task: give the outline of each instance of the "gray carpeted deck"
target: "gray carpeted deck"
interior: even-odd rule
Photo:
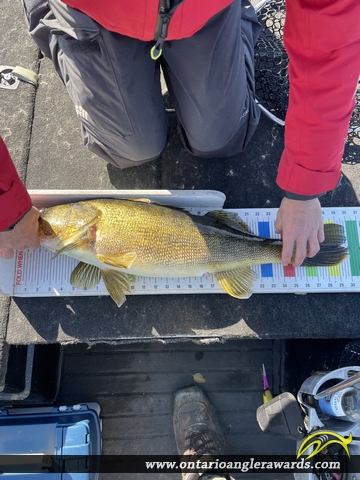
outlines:
[[[279,375],[272,373],[280,371],[279,356],[279,342],[246,340],[209,345],[197,345],[191,342],[171,344],[152,343],[116,346],[100,344],[89,349],[84,344],[65,347],[65,359],[62,384],[58,404],[70,404],[93,401],[100,404],[103,427],[103,454],[108,455],[178,455],[173,432],[172,416],[174,391],[192,385],[199,385],[208,395],[215,408],[228,445],[228,455],[294,454],[296,449],[295,442],[263,433],[256,423],[256,408],[262,404],[262,388],[261,365],[265,364],[273,393],[279,393]],[[233,478],[267,478],[275,480],[274,475],[257,475],[249,474],[235,474]],[[148,478],[148,474],[123,474],[117,478],[133,480]],[[197,384],[192,377],[197,373],[202,373],[206,383]],[[157,476],[161,479],[180,479],[177,473]],[[293,477],[283,474],[275,478],[286,480]],[[110,474],[102,474],[100,479],[113,478]]]

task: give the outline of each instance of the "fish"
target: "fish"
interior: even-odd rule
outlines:
[[[119,307],[126,301],[126,293],[130,292],[131,276],[170,277],[189,277],[212,273],[225,292],[236,298],[249,298],[258,275],[250,266],[261,264],[281,262],[282,242],[280,238],[269,239],[254,234],[248,226],[236,213],[224,210],[213,210],[204,215],[194,215],[182,209],[161,205],[144,198],[118,199],[99,198],[40,209],[39,226],[40,244],[55,253],[54,258],[61,254],[65,254],[80,261],[70,275],[70,284],[79,289],[89,289],[95,287],[102,279],[109,294]],[[348,252],[342,245],[346,240],[343,226],[330,223],[325,225],[325,239],[316,257],[304,259],[303,266],[332,266],[344,261]]]

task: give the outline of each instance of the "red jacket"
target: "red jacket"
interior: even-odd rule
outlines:
[[[7,228],[31,208],[32,204],[30,197],[24,185],[18,175],[8,152],[6,145],[0,137],[0,232]]]
[[[341,165],[348,125],[354,104],[354,96],[360,71],[360,0],[287,0],[287,13],[284,40],[289,56],[289,73],[291,84],[289,103],[285,131],[285,148],[279,164],[277,183],[282,189],[301,195],[313,195],[334,189],[339,181]],[[157,27],[159,0],[134,0],[125,2],[120,0],[66,0],[65,3],[86,13],[108,29],[143,40],[153,40]],[[0,231],[15,221],[29,206],[29,198],[12,165],[4,145],[0,143]],[[184,0],[176,9],[170,22],[167,39],[178,39],[190,36],[202,27],[210,17],[230,4],[232,0]]]
[[[313,195],[334,189],[339,182],[342,157],[350,119],[353,109],[356,89],[360,72],[360,0],[287,0],[286,21],[284,35],[284,41],[289,57],[290,94],[285,126],[285,147],[278,170],[277,183],[284,190],[303,195]]]
[[[158,25],[159,11],[160,4],[170,3],[170,0],[132,0],[128,1],[120,0],[104,0],[100,2],[97,0],[63,0],[63,2],[75,9],[82,11],[95,20],[107,29],[124,35],[146,41],[150,41],[157,37],[156,33]],[[183,0],[175,9],[170,22],[167,36],[167,40],[171,40],[189,37],[201,29],[210,18],[230,4],[234,0]]]

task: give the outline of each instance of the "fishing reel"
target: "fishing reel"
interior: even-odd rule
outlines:
[[[360,421],[350,421],[343,417],[335,418],[320,409],[321,399],[325,398],[350,387],[360,387],[360,366],[343,367],[330,372],[317,372],[303,382],[296,399],[291,393],[285,392],[259,407],[257,411],[257,418],[260,428],[266,433],[285,437],[295,441],[297,457],[305,458],[309,462],[310,468],[303,472],[299,471],[294,473],[295,480],[360,480]]]

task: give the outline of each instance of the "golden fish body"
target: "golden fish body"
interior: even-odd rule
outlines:
[[[257,274],[248,267],[252,265],[281,261],[281,240],[267,239],[254,235],[248,228],[235,214],[222,211],[211,212],[205,216],[194,216],[180,210],[153,204],[145,199],[130,200],[96,199],[77,203],[61,205],[45,209],[41,212],[39,232],[41,244],[58,253],[64,253],[81,261],[72,274],[71,279],[72,284],[80,288],[96,285],[102,277],[111,296],[119,306],[125,301],[124,290],[130,290],[126,274],[157,277],[163,276],[174,277],[198,276],[208,272],[213,273],[225,291],[236,297],[248,297]],[[341,259],[345,258],[347,249],[343,249]]]

